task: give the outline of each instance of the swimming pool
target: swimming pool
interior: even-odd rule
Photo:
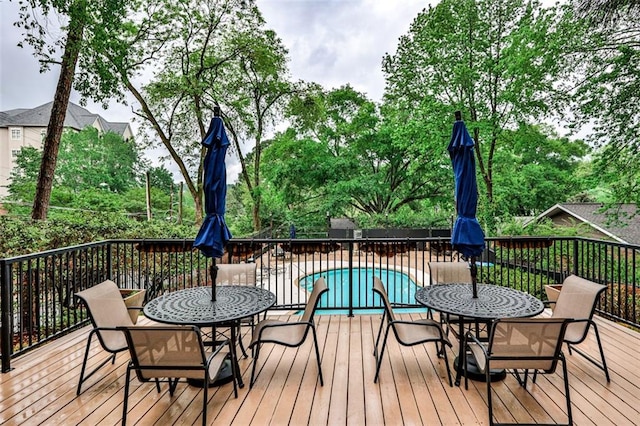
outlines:
[[[334,309],[322,309],[317,312],[321,314],[348,314],[349,300],[349,284],[350,272],[353,282],[353,307],[357,309],[356,313],[377,313],[381,312],[382,303],[379,296],[373,293],[373,277],[375,276],[381,279],[387,289],[389,299],[392,304],[415,304],[415,293],[418,287],[416,283],[406,274],[395,270],[366,268],[357,268],[351,269],[344,268],[325,271],[309,275],[300,280],[300,287],[312,292],[314,282],[321,276],[325,278],[329,291],[319,302],[319,308],[325,308],[330,307]],[[397,312],[424,312],[425,308],[401,308]],[[381,308],[358,309],[358,308],[377,306]]]

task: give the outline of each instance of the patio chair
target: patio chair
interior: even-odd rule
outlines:
[[[463,283],[461,284],[471,284],[472,280],[469,265],[465,262],[428,262],[430,277],[430,285]],[[449,334],[449,328],[453,330],[457,338],[458,333],[457,328],[452,326],[459,324],[460,316],[442,313],[440,315],[440,321],[447,335]],[[428,317],[433,318],[433,315],[430,309]],[[473,321],[462,319],[466,323],[473,323]]]
[[[299,347],[304,343],[310,330],[314,341],[320,383],[323,387],[323,379],[321,367],[321,361],[314,320],[314,315],[321,297],[325,293],[329,290],[323,277],[320,277],[315,281],[313,289],[308,299],[302,316],[298,322],[285,322],[273,319],[265,319],[259,322],[256,326],[253,333],[252,340],[249,346],[252,349],[254,358],[250,383],[250,388],[252,388],[255,381],[255,374],[261,346],[265,343],[271,343],[283,345],[289,347]]]
[[[428,262],[430,277],[430,285],[440,284],[463,283],[471,284],[471,275],[469,266],[467,262]]]
[[[567,367],[565,358],[561,350],[565,333],[571,320],[564,318],[511,318],[495,320],[492,324],[488,342],[482,342],[473,332],[468,332],[465,339],[466,345],[465,358],[468,352],[475,359],[478,369],[486,375],[488,412],[490,425],[505,424],[495,422],[493,414],[492,391],[492,381],[490,375],[492,369],[506,369],[511,370],[521,386],[526,388],[529,370],[533,370],[533,384],[536,380],[537,373],[548,374],[554,373],[559,360],[562,366],[568,421],[566,425],[573,425]],[[466,358],[463,363],[465,375],[465,388],[468,388],[467,363]],[[523,370],[524,375],[521,377],[517,370]]]
[[[82,384],[110,361],[114,364],[117,353],[127,350],[127,344],[124,335],[115,328],[119,326],[134,326],[133,321],[117,286],[113,281],[107,280],[97,285],[74,294],[75,296],[84,303],[93,327],[89,334],[77,389],[77,396],[81,393]],[[109,357],[103,361],[89,373],[85,375],[92,339],[96,335],[99,343],[104,351],[110,353]],[[130,307],[130,309],[140,309],[140,307]]]
[[[138,380],[142,382],[155,381],[158,393],[160,390],[160,382],[167,382],[169,386],[169,393],[172,397],[181,378],[202,383],[203,393],[202,424],[207,425],[208,384],[213,381],[220,370],[226,357],[230,355],[231,346],[227,340],[216,346],[215,352],[205,352],[200,329],[195,326],[146,326],[144,327],[117,327],[126,339],[130,353],[131,359],[127,367],[124,390],[122,425],[126,425],[131,371],[135,371]],[[234,394],[237,399],[237,391],[235,369],[231,368],[233,374]]]
[[[571,355],[573,350],[604,371],[607,382],[610,382],[610,377],[606,362],[603,348],[597,326],[593,319],[594,312],[600,297],[607,287],[579,277],[575,275],[570,275],[564,281],[559,295],[552,312],[552,318],[572,318],[576,319],[567,328],[564,339]],[[591,327],[594,331],[600,354],[601,362],[592,356],[574,347],[585,340]]]
[[[377,382],[384,352],[390,330],[393,330],[396,338],[399,343],[405,346],[411,346],[425,343],[434,342],[439,353],[444,359],[450,386],[453,386],[445,345],[452,346],[445,334],[439,322],[429,318],[410,321],[405,321],[396,319],[389,301],[385,287],[378,277],[374,276],[373,291],[379,295],[383,303],[384,311],[377,337],[374,352],[374,356],[376,359],[376,371],[373,383]],[[386,320],[387,325],[382,345],[378,355],[378,348],[383,329]],[[442,350],[438,350],[438,344],[442,344]]]
[[[218,264],[217,283],[219,285],[238,285],[257,286],[257,265],[254,263],[244,263],[242,264]],[[237,332],[239,345],[242,352],[245,358],[248,357],[242,341],[242,336],[240,328],[243,324],[251,327],[252,333],[256,323],[256,318],[252,316],[241,320],[238,324]]]

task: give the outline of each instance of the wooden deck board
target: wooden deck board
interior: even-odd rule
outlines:
[[[399,346],[391,334],[383,360],[378,384],[372,383],[375,372],[374,345],[381,319],[379,315],[345,316],[317,316],[317,328],[325,385],[320,387],[312,338],[298,349],[264,344],[258,366],[258,376],[254,388],[249,390],[252,359],[240,358],[240,367],[245,386],[234,399],[232,384],[209,388],[207,424],[261,425],[398,424],[471,425],[488,423],[486,385],[480,382],[469,381],[469,389],[448,386],[443,358],[438,358],[434,344],[409,347]],[[10,425],[119,425],[121,420],[127,353],[118,354],[115,365],[107,366],[84,384],[82,395],[76,396],[76,387],[89,329],[85,327],[12,360],[13,371],[0,375],[0,423]],[[640,424],[640,333],[602,319],[597,319],[612,379],[611,383],[606,382],[604,374],[581,356],[565,351],[570,377],[572,407],[575,425],[599,425]],[[565,422],[564,386],[559,372],[552,375],[539,375],[536,383],[525,390],[510,376],[493,386],[496,416],[502,421],[539,422]],[[153,384],[141,384],[133,377],[130,387],[128,424],[201,424],[202,390],[182,384],[172,398],[165,385],[158,394]],[[592,334],[580,348],[597,357],[597,346]],[[95,366],[105,355],[94,342],[89,363]],[[450,366],[458,347],[456,342],[448,351]],[[249,328],[244,328],[244,341],[249,342]],[[298,319],[283,314],[280,319],[287,321]],[[404,314],[404,318],[416,318],[416,314]]]

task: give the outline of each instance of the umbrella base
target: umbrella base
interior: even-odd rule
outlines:
[[[484,372],[481,372],[476,363],[476,360],[472,357],[467,357],[467,373],[466,375],[470,380],[482,382],[486,382],[486,376]],[[504,380],[506,377],[506,371],[502,369],[492,369],[490,373],[490,381],[493,382]],[[454,361],[454,368],[459,371],[461,376],[464,376],[464,370],[462,366],[459,361],[459,357],[456,357]]]
[[[232,363],[231,359],[227,358],[224,362],[215,378],[207,383],[206,382],[207,387],[215,387],[224,385],[233,381]],[[189,385],[196,387],[203,388],[205,387],[205,380],[199,379],[190,379],[186,379]]]

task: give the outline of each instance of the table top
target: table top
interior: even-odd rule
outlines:
[[[145,316],[155,321],[171,324],[186,325],[197,325],[204,326],[236,321],[265,311],[275,304],[276,296],[268,290],[253,286],[231,285],[221,285],[216,287],[216,302],[211,301],[211,287],[205,286],[185,289],[165,294],[148,302],[143,309]]]
[[[415,297],[418,302],[432,309],[446,313],[470,318],[485,319],[528,317],[540,314],[544,309],[544,304],[538,299],[521,291],[506,287],[484,284],[477,284],[478,296],[475,300],[472,296],[472,284],[438,284],[421,288],[416,291]]]

